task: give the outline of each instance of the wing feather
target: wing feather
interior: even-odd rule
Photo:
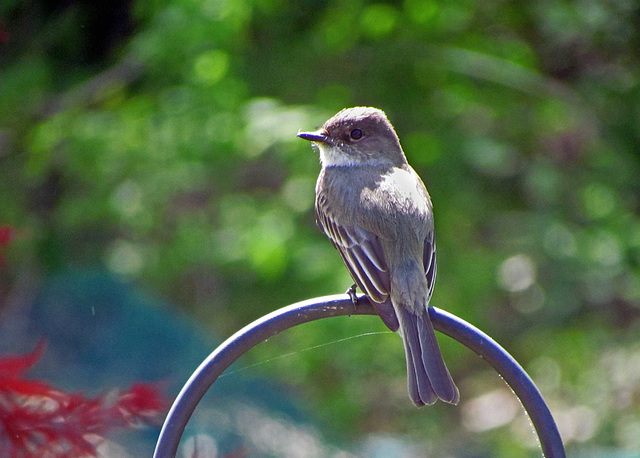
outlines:
[[[423,261],[428,287],[428,293],[427,297],[430,298],[433,292],[437,270],[435,241],[433,233],[432,231],[424,242]]]
[[[378,303],[384,303],[388,297],[390,288],[390,276],[380,241],[376,235],[362,228],[349,225],[340,225],[323,206],[319,206],[316,210],[318,224],[321,229],[329,238],[333,244],[339,251],[355,282],[369,298]]]

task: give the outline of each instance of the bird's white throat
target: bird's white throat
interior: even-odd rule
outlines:
[[[338,147],[319,142],[316,142],[319,152],[320,161],[323,167],[340,166],[359,165],[360,163],[341,151]]]

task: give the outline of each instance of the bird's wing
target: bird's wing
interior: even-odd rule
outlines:
[[[423,263],[428,286],[428,292],[427,297],[430,299],[433,292],[437,270],[435,238],[432,230],[430,232],[424,242]]]
[[[319,205],[316,209],[317,224],[328,237],[339,252],[353,279],[358,286],[368,297],[386,325],[394,332],[398,327],[398,322],[393,307],[389,298],[390,284],[390,278],[389,271],[380,239],[373,233],[361,227],[341,224],[336,221],[323,205]]]
[[[340,253],[352,276],[364,293],[376,302],[384,302],[389,294],[390,280],[388,269],[380,241],[376,235],[360,227],[353,225],[341,225],[327,212],[322,209],[317,209],[317,223]]]

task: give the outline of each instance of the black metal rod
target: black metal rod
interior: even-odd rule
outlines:
[[[501,346],[489,336],[477,328],[456,316],[440,309],[430,308],[430,316],[436,329],[466,346],[488,362],[501,376],[519,399],[530,419],[537,433],[543,454],[546,458],[566,458],[564,446],[555,421],[543,397],[531,378],[515,359]]]
[[[225,370],[242,355],[261,342],[285,330],[300,324],[327,317],[351,315],[376,315],[375,311],[366,298],[360,296],[358,305],[354,305],[348,296],[338,295],[317,298],[297,303],[277,310],[251,323],[230,337],[208,356],[188,380],[175,400],[165,420],[156,445],[154,458],[170,458],[175,457],[184,430],[197,405],[210,387]],[[456,316],[435,308],[429,308],[430,313],[435,329],[458,341],[485,359],[502,377],[520,400],[537,433],[544,456],[551,458],[565,458],[563,443],[554,420],[540,392],[522,367],[497,343],[483,332]]]

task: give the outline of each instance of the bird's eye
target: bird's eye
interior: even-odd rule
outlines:
[[[358,140],[362,138],[363,134],[362,130],[358,129],[353,129],[350,133],[350,137],[354,140]]]

